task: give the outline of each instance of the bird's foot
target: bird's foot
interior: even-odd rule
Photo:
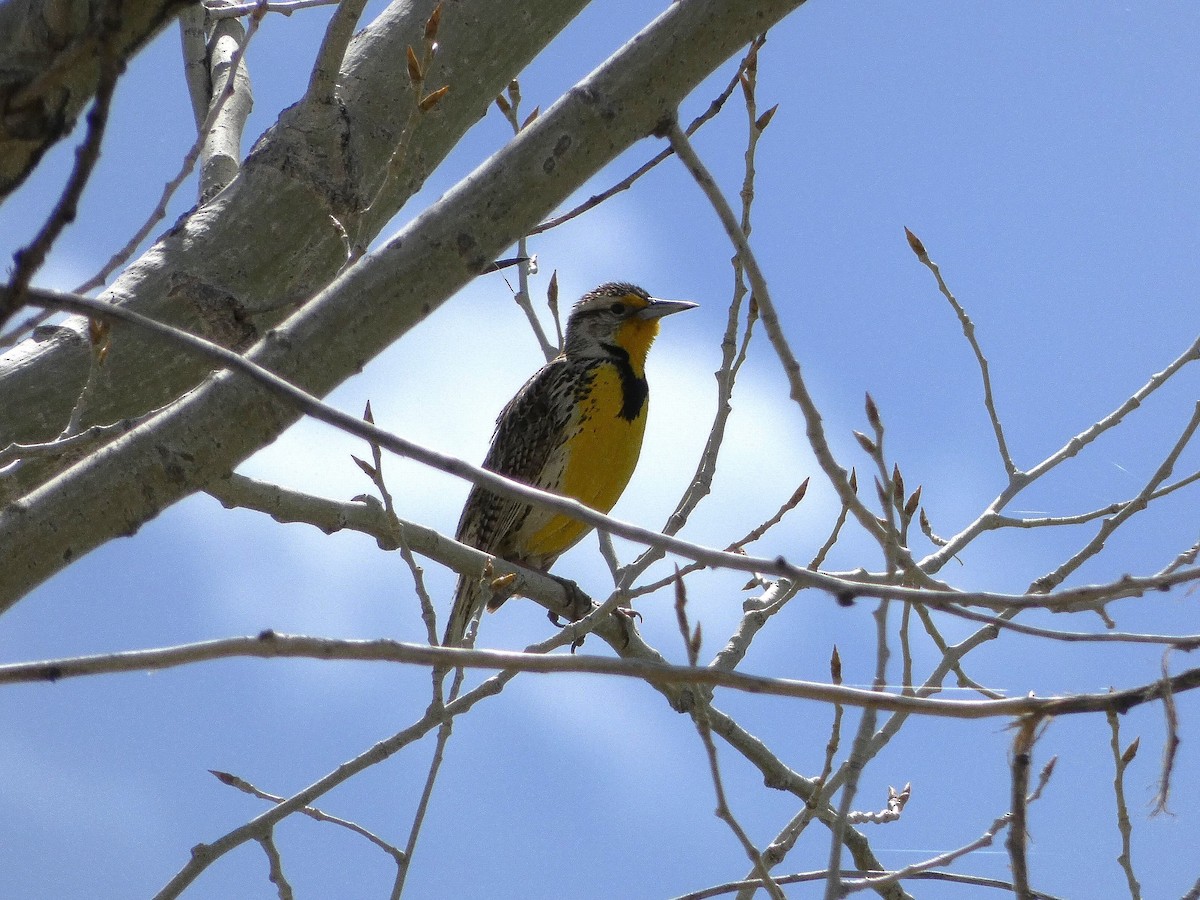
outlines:
[[[547,617],[555,627],[562,628],[567,624],[579,621],[595,608],[590,597],[582,591],[574,581],[547,573],[552,578],[562,586],[565,594],[562,610],[548,610]],[[571,651],[573,652],[584,642],[581,637],[572,642]],[[561,620],[565,618],[566,622]]]
[[[550,611],[548,615],[552,622],[559,627],[563,627],[559,617],[564,618],[571,622],[575,622],[585,617],[594,607],[592,599],[572,580],[549,574],[563,588],[565,596],[562,609],[557,611]]]

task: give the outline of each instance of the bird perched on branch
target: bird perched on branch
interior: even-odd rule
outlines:
[[[644,371],[646,357],[664,316],[695,307],[693,302],[655,299],[640,287],[627,283],[606,283],[584,295],[575,305],[567,323],[563,352],[537,372],[502,410],[483,468],[530,485],[575,499],[605,514],[613,507],[627,485],[640,455],[648,406],[648,388]],[[574,518],[475,486],[468,497],[456,533],[457,540],[494,556],[545,572],[560,555],[580,541],[592,528]],[[469,623],[485,604],[492,611],[507,598],[478,575],[460,577],[443,644],[461,644]]]

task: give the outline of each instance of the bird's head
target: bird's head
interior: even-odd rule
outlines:
[[[640,375],[650,346],[658,333],[660,319],[666,315],[692,308],[698,305],[688,301],[656,299],[643,289],[630,283],[613,282],[602,285],[584,295],[575,305],[567,324],[564,353],[569,357],[591,357],[627,355],[636,372]]]

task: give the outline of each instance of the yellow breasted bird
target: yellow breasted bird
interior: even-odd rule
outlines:
[[[563,352],[537,372],[502,410],[483,468],[530,485],[575,499],[606,514],[626,488],[640,455],[648,406],[648,389],[644,369],[646,357],[664,316],[697,306],[691,302],[654,299],[643,289],[628,283],[606,283],[584,295],[575,305],[567,323]],[[475,486],[468,497],[455,535],[458,540],[494,556],[545,572],[560,555],[580,541],[592,528],[570,517]],[[485,603],[493,611],[507,598],[494,594],[479,577],[460,577],[443,644],[460,644],[469,622]]]

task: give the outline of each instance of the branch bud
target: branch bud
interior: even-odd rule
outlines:
[[[432,12],[427,21],[424,33],[424,38],[427,43],[435,42],[438,31],[442,12],[443,5],[440,1]]]
[[[905,227],[905,234],[910,247],[921,262],[925,263],[928,259],[928,254],[921,240],[909,229]]]
[[[758,132],[763,132],[770,122],[778,109],[779,104],[775,104],[761,115],[755,122],[755,127]]]
[[[411,45],[407,46],[407,66],[408,74],[411,84],[418,85],[423,82],[424,76],[418,59]]]
[[[1121,759],[1122,766],[1128,765],[1133,760],[1137,753],[1140,742],[1140,737],[1135,739],[1128,746],[1122,754]]]
[[[868,421],[874,430],[878,430],[882,427],[879,414],[876,404],[868,391],[865,396],[865,410]]]
[[[918,507],[922,490],[922,485],[918,487],[909,498],[903,510],[905,517],[910,520],[915,513]]]
[[[873,456],[876,454],[877,450],[875,443],[863,433],[856,430],[852,432],[866,453]]]
[[[418,107],[423,112],[427,112],[435,106],[446,94],[449,90],[449,85],[444,85],[430,93],[420,100]]]

